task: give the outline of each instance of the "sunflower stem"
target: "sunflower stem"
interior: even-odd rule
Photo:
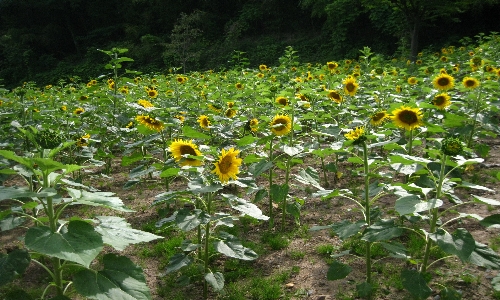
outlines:
[[[274,226],[273,205],[273,202],[271,189],[273,177],[273,169],[272,166],[269,170],[269,220],[269,229],[272,229]],[[273,135],[270,141],[269,156],[269,160],[272,164],[273,158],[273,145],[274,135]]]
[[[474,104],[475,104],[474,110],[474,114],[472,126],[470,134],[468,138],[467,145],[468,149],[471,146],[473,138],[475,132],[475,128],[477,124],[477,117],[480,110],[480,100],[482,92],[482,88],[480,87],[479,91],[478,96]]]
[[[368,227],[371,226],[371,215],[370,208],[369,189],[370,179],[369,172],[368,155],[368,151],[367,146],[364,140],[361,144],[363,148],[363,153],[364,175],[365,179],[364,184],[364,198],[365,220]],[[371,244],[373,243],[366,241],[366,251],[365,255],[366,263],[366,282],[371,285]],[[371,299],[371,293],[368,297],[368,299]]]
[[[282,220],[281,229],[284,233],[285,228],[286,214],[287,195],[284,195],[282,202]],[[290,168],[292,157],[289,157],[286,164],[285,184],[285,186],[288,186],[289,178]]]

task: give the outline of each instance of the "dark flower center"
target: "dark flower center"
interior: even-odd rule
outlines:
[[[445,77],[440,77],[442,78],[439,78],[437,82],[439,86],[446,86],[450,83],[449,79]]]
[[[410,125],[416,123],[418,120],[417,114],[415,112],[407,110],[400,112],[399,116],[399,120],[402,121],[402,122]]]

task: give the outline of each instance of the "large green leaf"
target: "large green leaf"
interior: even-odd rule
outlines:
[[[432,199],[429,201],[421,201],[420,197],[416,195],[409,195],[400,198],[396,200],[395,209],[401,216],[420,212],[430,210],[428,209],[439,207],[443,205],[443,201],[436,199]]]
[[[239,240],[234,236],[225,232],[221,231],[218,236],[222,239],[214,242],[215,249],[216,251],[229,257],[245,260],[254,260],[259,256],[252,250],[243,246]]]
[[[101,235],[94,230],[93,226],[83,221],[76,220],[68,222],[68,228],[66,233],[52,232],[49,227],[45,226],[32,227],[27,232],[25,238],[25,243],[27,248],[45,255],[75,262],[88,267],[92,261],[99,253],[103,247],[103,241]]]
[[[222,185],[213,183],[209,185],[206,185],[202,178],[197,178],[197,179],[189,181],[188,184],[188,191],[197,194],[213,192],[215,192],[223,188]]]
[[[440,291],[441,300],[461,300],[462,298],[462,293],[452,288],[446,287]]]
[[[210,272],[205,275],[205,280],[212,286],[215,291],[219,291],[223,289],[224,285],[224,277],[222,273],[218,272],[214,273]]]
[[[469,262],[481,267],[493,269],[500,269],[500,256],[486,245],[476,242],[475,243],[476,247],[475,248],[467,260]]]
[[[404,245],[398,242],[393,241],[389,242],[380,242],[380,245],[390,252],[390,256],[397,258],[406,259],[410,258],[406,254],[407,250],[404,246]]]
[[[469,257],[475,248],[475,241],[471,234],[467,230],[460,228],[451,234],[446,231],[442,229],[439,229],[434,233],[429,234],[429,238],[433,240],[444,252],[458,256],[462,261],[466,261]]]
[[[488,198],[478,196],[474,195],[472,195],[474,199],[474,202],[476,202],[491,205],[495,206],[499,206],[500,205],[500,201]]]
[[[403,229],[395,225],[393,218],[388,220],[380,220],[370,226],[364,231],[362,239],[363,240],[370,242],[382,241],[386,241],[399,236],[403,233]]]
[[[500,292],[500,273],[498,273],[492,280],[491,282],[492,286],[495,291]]]
[[[74,275],[73,284],[78,293],[90,299],[107,300],[114,300],[118,299],[125,300],[142,300],[151,299],[151,295],[141,268],[133,263],[130,259],[124,256],[119,256],[115,254],[106,254],[103,258],[103,269],[99,271],[95,271],[90,269],[85,269],[78,272]]]
[[[13,151],[4,150],[0,150],[0,156],[2,156],[6,158],[17,162],[21,164],[30,170],[33,169],[34,162],[33,161],[31,158],[27,158],[16,155]]]
[[[350,272],[351,274],[352,268],[348,265],[344,264],[338,261],[333,261],[333,262],[329,267],[328,271],[327,272],[327,279],[330,280],[336,280],[345,278]]]
[[[175,221],[178,227],[182,230],[187,232],[195,228],[201,224],[207,224],[210,220],[210,216],[205,211],[198,209],[191,210],[189,209],[179,209],[175,217]]]
[[[270,192],[272,199],[276,202],[281,202],[288,194],[289,189],[289,185],[287,184],[277,185],[279,184],[272,184],[271,187]]]
[[[53,196],[57,194],[57,191],[53,189],[45,189],[40,192],[39,193],[30,191],[28,188],[24,187],[10,187],[0,186],[0,200],[12,199],[28,197],[48,197]]]
[[[120,251],[124,250],[128,245],[151,241],[157,239],[164,238],[151,233],[135,229],[133,229],[129,223],[123,218],[114,216],[98,216],[99,225],[94,229],[102,235],[103,242],[110,245]]]
[[[480,224],[485,227],[492,227],[490,226],[498,227],[498,226],[500,223],[500,214],[495,214],[488,216],[481,220],[480,219]]]
[[[134,212],[134,210],[127,208],[119,197],[113,197],[114,193],[110,192],[88,192],[84,190],[80,190],[74,189],[68,187],[67,190],[69,194],[77,203],[86,205],[97,206],[102,206],[116,210],[126,212]]]
[[[210,136],[200,132],[196,130],[191,127],[187,126],[182,126],[183,135],[186,137],[190,138],[199,139],[210,139]]]
[[[392,169],[398,172],[406,175],[410,175],[418,171],[423,168],[420,164],[415,163],[411,164],[394,163],[390,165]]]
[[[432,291],[425,280],[422,274],[415,270],[410,270],[404,269],[401,274],[402,284],[405,289],[409,291],[411,295],[417,299],[427,299],[432,293]]]
[[[259,175],[268,170],[273,166],[273,162],[268,161],[263,159],[258,162],[253,164],[249,166],[248,171],[249,173],[253,175],[254,178],[258,177]]]
[[[354,223],[351,222],[347,220],[343,220],[343,221],[329,225],[325,226],[314,226],[309,230],[313,231],[326,229],[331,228],[338,237],[342,240],[344,240],[356,234],[360,231],[362,227],[366,225],[367,224],[363,221],[358,221]]]
[[[23,224],[26,220],[26,218],[24,217],[20,217],[13,214],[12,215],[10,211],[0,212],[0,231],[6,231],[11,230],[18,227]]]
[[[176,271],[184,267],[189,265],[194,261],[193,258],[183,253],[178,253],[176,254],[170,258],[169,262],[166,268],[166,274]]]
[[[29,253],[24,249],[16,249],[7,255],[0,253],[0,286],[4,285],[14,280],[17,275],[23,274],[30,263],[31,259]]]
[[[323,189],[320,184],[320,180],[318,172],[313,168],[308,166],[306,170],[302,169],[296,174],[294,176],[296,180],[304,184],[309,184],[320,190],[324,190]]]
[[[263,215],[263,214],[259,207],[258,207],[254,204],[249,202],[244,199],[231,194],[222,194],[222,196],[226,198],[233,209],[237,210],[241,212],[245,215],[247,215],[260,220],[267,220],[270,218],[267,216]]]

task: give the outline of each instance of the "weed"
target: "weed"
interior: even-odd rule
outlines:
[[[296,250],[296,251],[294,250],[289,253],[289,254],[291,258],[295,260],[299,260],[304,258],[306,253],[305,252],[305,251]]]
[[[330,256],[333,252],[335,249],[334,245],[328,244],[324,244],[316,247],[316,252],[321,255]]]
[[[279,233],[275,233],[265,232],[262,236],[261,240],[270,246],[272,250],[280,250],[285,248],[288,247],[288,246],[290,242],[288,238]]]

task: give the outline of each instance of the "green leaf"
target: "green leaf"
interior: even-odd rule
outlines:
[[[365,230],[361,239],[369,242],[384,241],[389,240],[395,237],[399,237],[403,233],[403,229],[394,225],[394,219],[390,219],[388,220],[380,220],[370,226]]]
[[[90,299],[107,300],[114,300],[118,299],[129,300],[146,300],[151,299],[151,295],[141,268],[133,263],[130,259],[124,256],[119,256],[115,254],[105,254],[102,260],[104,265],[102,270],[96,271],[89,269],[85,269],[78,272],[74,275],[73,284],[78,293]]]
[[[188,138],[200,139],[204,140],[205,139],[210,139],[210,136],[203,133],[199,132],[191,127],[187,126],[184,126],[182,127],[183,135]]]
[[[175,222],[180,229],[187,232],[195,228],[201,224],[207,224],[210,220],[210,216],[204,211],[200,209],[196,209],[192,210],[188,209],[180,209],[177,214],[175,218]]]
[[[95,206],[101,206],[124,212],[134,212],[134,210],[127,208],[119,197],[113,197],[114,193],[110,192],[88,192],[84,190],[79,190],[73,189],[68,187],[67,190],[69,194],[77,203],[86,205]]]
[[[169,168],[167,169],[162,171],[160,175],[160,178],[167,178],[175,176],[177,176],[180,171],[180,169],[178,168]]]
[[[270,192],[272,199],[276,202],[281,202],[288,194],[289,186],[286,184],[280,185],[276,184],[272,184],[271,187]]]
[[[219,291],[223,289],[224,285],[224,277],[222,273],[218,272],[214,273],[210,272],[205,275],[205,280],[212,286],[215,291]]]
[[[15,291],[10,291],[4,296],[6,297],[2,299],[4,300],[21,300],[19,299],[26,300],[34,300],[34,298],[23,290],[13,290]]]
[[[323,189],[320,184],[320,180],[318,172],[313,168],[311,167],[307,167],[307,169],[300,169],[299,173],[294,175],[295,179],[300,182],[304,184],[309,184],[313,186],[318,189],[323,190]]]
[[[472,195],[474,199],[474,203],[475,202],[492,205],[495,206],[499,206],[500,204],[500,202],[496,200],[488,198],[480,197],[481,196]]]
[[[193,193],[198,194],[204,193],[215,192],[223,188],[221,184],[216,184],[206,185],[201,178],[197,178],[199,179],[189,181],[188,184],[188,190]]]
[[[128,245],[151,241],[157,239],[164,238],[141,230],[133,229],[129,223],[124,218],[113,216],[98,216],[99,224],[95,229],[96,231],[102,235],[103,241],[106,244],[110,245],[119,251],[123,251]]]
[[[395,163],[390,165],[392,169],[398,172],[406,175],[410,175],[422,169],[423,167],[417,163],[411,164],[410,164]]]
[[[170,204],[180,200],[180,201],[184,201],[189,202],[190,199],[185,197],[185,196],[192,195],[192,193],[188,191],[181,190],[179,191],[169,191],[164,193],[158,194],[155,198],[155,199],[151,205],[152,206],[158,205],[161,204]]]
[[[0,155],[6,158],[17,162],[21,164],[31,170],[33,169],[33,167],[34,163],[32,159],[19,156],[17,156],[14,152],[6,150],[0,150]]]
[[[479,243],[476,240],[475,244],[476,246],[467,261],[481,267],[493,269],[500,269],[500,256],[486,245]]]
[[[30,256],[27,250],[23,249],[17,249],[6,255],[0,252],[0,287],[14,280],[16,276],[24,273],[26,269],[29,265],[31,260]]]
[[[365,298],[367,298],[372,294],[373,290],[373,285],[367,282],[363,282],[360,284],[356,285],[357,296],[360,297]]]
[[[328,271],[327,272],[327,279],[330,280],[336,280],[345,278],[350,272],[351,274],[352,268],[348,265],[344,264],[338,261],[334,261],[329,267]]]
[[[25,237],[25,243],[27,248],[49,256],[71,261],[81,264],[88,267],[92,261],[99,254],[103,247],[103,241],[101,235],[94,230],[93,226],[83,221],[70,221],[68,224],[67,232],[62,234],[58,232],[52,232],[49,227],[45,226],[33,227],[28,230]]]
[[[218,234],[221,239],[213,243],[216,251],[227,256],[243,260],[253,260],[259,256],[252,250],[243,246],[239,240],[234,236],[222,231]]]
[[[352,163],[357,164],[363,165],[364,163],[362,159],[358,157],[349,157],[348,160],[348,162]]]
[[[402,284],[405,289],[414,297],[418,299],[427,299],[432,293],[432,291],[428,285],[421,273],[415,270],[410,270],[404,269],[401,274]]]
[[[264,160],[260,160],[260,161],[256,163],[249,166],[248,172],[253,175],[254,178],[258,177],[259,175],[268,170],[273,166],[273,163],[269,161]]]
[[[135,152],[128,156],[123,156],[121,161],[121,165],[124,166],[128,166],[138,161],[141,161],[144,157],[144,155],[140,152]]]
[[[10,211],[5,211],[7,216],[3,216],[0,220],[0,231],[6,231],[11,230],[18,227],[23,224],[26,220],[26,218],[13,215],[14,214],[10,214],[9,215]]]
[[[498,292],[500,291],[500,273],[499,273],[492,279],[491,283],[494,290]]]
[[[500,224],[500,214],[494,214],[489,216],[488,216],[483,219],[479,222],[482,226],[487,227],[495,226]]]
[[[240,147],[246,146],[251,144],[254,143],[257,138],[252,135],[247,135],[237,141],[237,145]]]
[[[443,205],[443,201],[436,199],[432,199],[428,202],[424,201],[421,201],[420,197],[416,195],[408,195],[397,199],[395,205],[395,209],[401,216],[420,212],[430,210],[428,209],[439,207]]]
[[[232,208],[241,212],[245,215],[247,215],[260,220],[267,220],[270,218],[269,217],[262,214],[262,212],[259,207],[258,207],[254,204],[249,202],[244,199],[231,194],[221,194],[224,198],[228,199],[228,201]]]
[[[444,289],[440,291],[440,295],[442,300],[461,300],[462,298],[462,293],[452,288],[444,287]]]
[[[54,196],[58,193],[53,189],[45,189],[38,193],[30,191],[28,188],[24,187],[10,187],[0,186],[0,201],[2,200],[11,199],[31,197],[47,197]]]
[[[145,165],[141,165],[132,169],[129,174],[129,177],[131,180],[140,178],[156,171],[156,169],[154,166],[150,166],[148,167]]]
[[[298,146],[291,147],[287,145],[283,145],[281,148],[281,150],[285,153],[290,156],[294,156],[301,153],[304,149],[302,148],[304,147]]]
[[[193,258],[183,253],[178,253],[176,254],[170,258],[168,265],[167,265],[165,274],[168,274],[176,271],[182,268],[183,267],[190,265],[194,260]]]
[[[466,230],[462,228],[459,228],[451,235],[443,229],[439,229],[434,233],[429,234],[429,238],[436,242],[439,247],[445,252],[454,255],[458,256],[463,262],[467,260],[470,255],[475,248],[475,241],[471,234]]]
[[[406,259],[410,258],[406,255],[407,250],[404,246],[404,245],[398,242],[392,241],[390,243],[386,242],[380,242],[380,245],[390,252],[390,256],[397,258]]]

